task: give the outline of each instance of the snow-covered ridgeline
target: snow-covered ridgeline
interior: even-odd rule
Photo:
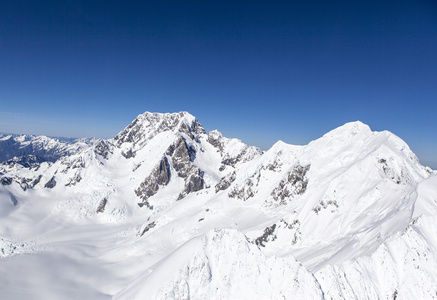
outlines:
[[[427,298],[435,294],[436,238],[434,228],[436,189],[435,172],[421,165],[407,144],[390,132],[372,132],[368,126],[359,122],[345,124],[305,146],[293,146],[280,141],[265,153],[238,140],[225,138],[217,131],[206,132],[197,120],[188,113],[163,114],[147,112],[139,116],[113,139],[96,141],[70,153],[66,152],[54,162],[42,162],[32,157],[1,164],[0,175],[1,250],[8,265],[16,266],[25,261],[19,253],[28,253],[36,265],[56,250],[60,266],[48,272],[41,284],[48,289],[57,285],[61,295],[70,291],[58,275],[70,262],[86,260],[79,265],[88,270],[93,269],[89,278],[100,277],[92,286],[77,279],[69,279],[82,288],[81,296],[131,298],[135,296],[150,298],[226,298],[259,299],[283,297],[288,298],[384,298],[417,295]],[[32,278],[20,273],[23,286],[34,292]],[[4,286],[11,296],[30,295]],[[0,277],[6,276],[6,269],[0,268]]]
[[[44,136],[24,135],[12,135],[0,134],[0,162],[2,162],[19,157],[31,155],[38,157],[41,162],[44,161],[54,162],[61,157],[71,155],[79,152],[89,147],[98,142],[98,139],[79,139],[61,140],[56,138],[52,138]]]

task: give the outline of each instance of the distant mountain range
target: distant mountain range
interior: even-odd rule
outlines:
[[[0,291],[5,299],[346,299],[437,299],[437,172],[421,165],[406,143],[389,131],[373,132],[362,122],[347,123],[304,146],[295,146],[279,141],[268,152],[225,137],[216,130],[207,133],[195,117],[186,112],[161,114],[145,112],[112,139],[86,139],[67,141],[40,136],[0,135]]]
[[[43,136],[26,135],[4,134],[0,134],[0,162],[15,158],[31,155],[38,157],[42,161],[54,162],[64,156],[68,156],[92,145],[99,139],[84,139],[54,138]]]

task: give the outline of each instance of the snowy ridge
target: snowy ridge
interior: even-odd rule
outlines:
[[[336,265],[326,266],[315,274],[324,290],[326,296],[336,298],[338,294],[345,298],[360,298],[360,295],[367,295],[371,298],[393,299],[397,297],[401,299],[432,299],[437,297],[437,285],[435,269],[437,255],[436,240],[437,236],[434,229],[437,225],[435,220],[436,208],[436,191],[437,177],[433,176],[422,183],[417,188],[418,195],[416,206],[425,206],[430,210],[424,211],[414,210],[414,215],[418,215],[405,228],[384,241],[371,255],[359,257],[354,261],[349,261]],[[431,193],[427,190],[433,185]]]
[[[235,230],[225,229],[218,231],[210,231],[201,239],[197,238],[186,243],[147,272],[126,289],[117,294],[115,299],[131,299],[135,297],[155,299],[261,299],[269,298],[278,299],[292,295],[301,299],[316,298],[321,298],[323,294],[315,278],[301,265],[291,257],[286,258],[266,257],[257,246],[249,242],[244,235]]]
[[[39,157],[43,161],[55,162],[60,157],[77,153],[84,149],[88,148],[99,140],[93,139],[75,139],[71,141],[62,141],[58,139],[44,136],[24,135],[6,135],[0,134],[0,162],[6,161],[15,157],[31,155]]]
[[[77,297],[100,299],[207,299],[252,299],[303,298],[322,299],[379,298],[384,299],[420,297],[427,299],[437,296],[437,269],[435,221],[437,213],[437,174],[421,164],[406,143],[390,132],[372,132],[368,126],[360,122],[347,123],[304,146],[293,146],[280,141],[265,153],[234,138],[229,140],[216,130],[206,133],[196,118],[186,112],[163,114],[146,112],[140,115],[113,139],[96,141],[70,152],[66,151],[54,162],[39,160],[37,155],[18,156],[0,167],[0,261],[1,288],[10,299],[61,298],[72,293]],[[56,263],[38,282],[45,289],[35,291],[35,278],[24,273],[9,274],[7,270],[29,264],[39,269],[53,255]],[[68,269],[80,273],[87,269],[87,281],[71,276],[64,280],[60,275]],[[58,297],[47,292],[55,289]],[[72,291],[71,285],[81,287]],[[16,280],[24,289],[15,286]]]

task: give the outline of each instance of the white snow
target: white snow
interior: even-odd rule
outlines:
[[[3,299],[332,299],[429,299],[437,297],[437,174],[421,165],[414,154],[402,140],[389,132],[372,132],[368,126],[360,122],[349,123],[304,146],[289,145],[280,141],[264,153],[235,139],[226,139],[217,130],[206,134],[191,114],[184,112],[172,114],[144,113],[107,143],[109,148],[106,158],[96,150],[97,142],[84,145],[53,163],[43,163],[37,168],[26,168],[18,164],[0,165],[0,229],[0,291]],[[186,183],[171,164],[171,181],[148,199],[153,209],[136,204],[142,201],[134,192],[157,166],[171,145],[181,138],[196,152],[193,164],[203,172],[204,187],[177,200]],[[216,191],[215,186],[224,177],[230,179],[235,171],[234,180],[224,189]],[[45,185],[54,177],[57,184],[51,189]],[[102,212],[96,210],[104,198],[106,204]],[[58,141],[46,139],[56,148]],[[125,156],[130,149],[135,155]]]

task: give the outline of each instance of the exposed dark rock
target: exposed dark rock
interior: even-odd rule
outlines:
[[[130,158],[135,157],[136,153],[137,152],[135,152],[131,149],[127,150],[129,151],[123,152],[121,153],[124,157],[128,159]]]
[[[282,180],[276,188],[272,191],[271,195],[275,201],[277,205],[286,205],[289,199],[294,197],[298,195],[302,195],[306,190],[308,184],[308,180],[306,176],[307,173],[310,168],[310,165],[304,166],[297,164],[292,171],[288,173],[287,177]]]
[[[274,233],[275,230],[277,225],[275,224],[265,228],[264,231],[263,235],[262,235],[255,240],[255,244],[258,246],[265,247],[265,243],[266,243],[269,241],[274,241],[277,237]]]
[[[188,145],[184,138],[180,137],[176,142],[167,149],[166,154],[172,158],[172,163],[173,167],[176,171],[178,176],[185,179],[185,187],[183,191],[179,194],[178,199],[179,200],[185,197],[189,193],[198,191],[204,188],[204,180],[203,178],[204,172],[202,171],[192,163],[195,159],[196,155],[196,151],[194,145]]]
[[[133,170],[132,168],[132,172],[135,172],[141,165],[141,163],[134,165]]]
[[[171,117],[158,118],[160,122],[159,126],[157,127],[156,134],[159,133],[166,131],[175,130],[179,122],[180,121],[179,116],[169,116]]]
[[[85,168],[85,162],[84,162],[82,157],[78,157],[78,158],[72,161],[70,166],[72,169]]]
[[[236,185],[227,195],[231,198],[236,198],[245,201],[251,198],[255,195],[255,190],[254,192],[255,185],[259,183],[259,177],[255,175],[245,181],[245,184],[242,186]],[[254,184],[254,181],[256,181],[256,184]]]
[[[204,172],[199,169],[197,169],[197,173],[194,174],[190,176],[188,181],[186,182],[186,186],[185,191],[187,194],[191,192],[195,192],[200,190],[204,188],[204,182],[203,178]]]
[[[94,149],[94,152],[102,157],[102,158],[107,159],[108,159],[109,154],[111,154],[113,153],[112,149],[113,145],[110,142],[102,140],[97,143]]]
[[[406,185],[411,183],[412,181],[408,175],[408,172],[406,171],[402,168],[396,165],[396,163],[391,161],[387,161],[387,160],[383,158],[378,160],[379,165],[386,177],[397,184],[399,184]]]
[[[254,158],[257,154],[261,154],[263,152],[259,149],[254,147],[244,146],[238,154],[234,154],[224,153],[226,144],[233,140],[224,138],[221,133],[216,130],[214,130],[208,133],[207,142],[214,146],[222,156],[222,161],[218,171],[224,171],[228,167],[235,167],[236,164],[248,161]]]
[[[235,167],[235,166],[240,160],[241,155],[238,155],[240,156],[230,158],[226,158],[222,160],[221,165],[219,169],[220,171],[224,171],[225,170],[227,166]]]
[[[281,229],[286,229],[294,232],[294,236],[292,242],[291,240],[291,245],[295,245],[301,238],[301,234],[300,227],[301,223],[297,218],[291,222],[287,222],[285,219],[281,219],[279,222],[265,228],[263,234],[259,237],[254,240],[255,244],[262,247],[265,247],[267,243],[273,241],[277,239],[277,235],[274,233]]]
[[[235,167],[235,165],[239,162],[244,162],[243,158],[247,151],[248,147],[245,147],[242,152],[241,152],[235,157],[230,157],[228,156],[223,159],[221,163],[221,165],[219,169],[221,171],[226,170],[224,169],[228,166]]]
[[[149,223],[143,230],[140,235],[141,236],[142,236],[151,229],[155,227],[156,225],[156,221],[152,221],[154,222]]]
[[[141,202],[137,203],[140,208],[144,206],[145,206],[151,210],[153,210],[153,206],[151,205],[150,204],[146,199],[144,202]]]
[[[44,187],[46,188],[50,188],[50,189],[55,187],[56,186],[56,182],[55,177],[54,175],[45,185]]]
[[[278,162],[279,161],[274,161],[274,162],[263,167],[266,171],[268,168],[268,170],[276,172],[281,170],[282,163]]]
[[[33,180],[29,178],[20,178],[18,181],[18,177],[16,180],[19,184],[21,188],[22,188],[24,192],[25,191],[30,188],[32,187],[29,183]]]
[[[238,159],[236,158],[227,158],[229,159],[224,159],[221,163],[221,165],[219,169],[220,172],[221,170],[221,172],[225,170],[227,166],[232,166],[233,168],[238,161]]]
[[[194,145],[189,145],[191,146],[187,146],[188,153],[190,158],[190,161],[193,162],[195,160],[196,156],[196,150]]]
[[[32,188],[36,186],[40,181],[42,177],[42,175],[40,175],[32,181],[31,186]]]
[[[198,135],[201,134],[205,134],[206,132],[202,125],[199,123],[197,119],[195,119],[194,122],[192,122],[190,129],[192,130],[190,131]]]
[[[221,152],[223,152],[224,148],[223,140],[222,142],[223,137],[221,133],[215,130],[210,132],[209,131],[207,141]]]
[[[118,146],[119,146],[124,143],[133,143],[137,140],[141,138],[142,138],[141,132],[142,130],[140,119],[138,116],[133,122],[128,125],[125,129],[116,136],[115,136],[114,140],[116,141],[117,145]]]
[[[9,177],[3,177],[0,179],[0,183],[3,185],[8,185],[12,184],[13,180],[13,178]]]
[[[294,220],[290,223],[289,223],[283,219],[281,219],[280,222],[281,224],[278,226],[282,226],[283,223],[285,227],[286,228],[290,230],[294,230],[294,236],[292,241],[291,244],[294,245],[301,239],[301,235],[300,226],[301,224],[299,220],[297,219]]]
[[[69,159],[71,158],[66,158],[62,160],[61,164],[65,166],[65,167],[61,172],[65,174],[71,169],[80,169],[85,168],[85,162],[84,162],[82,157],[75,157],[77,158]]]
[[[203,176],[204,172],[197,168],[193,173],[192,175],[188,177],[185,181],[185,187],[182,193],[181,192],[179,196],[178,199],[179,200],[185,197],[189,193],[198,191],[204,188],[204,181]]]
[[[197,142],[199,142],[198,135],[200,134],[204,134],[205,132],[204,128],[203,128],[197,120],[195,120],[191,125],[191,127],[189,126],[185,123],[181,124],[181,126],[179,130],[179,132],[184,133],[188,136],[193,140]]]
[[[236,173],[234,170],[233,172],[221,178],[219,182],[215,186],[215,191],[216,193],[221,190],[225,190],[235,181],[236,177]]]
[[[154,195],[158,192],[160,186],[166,186],[169,182],[171,177],[170,168],[169,162],[166,156],[164,156],[158,165],[146,179],[145,181],[141,183],[139,187],[135,191],[136,195],[142,199],[143,203],[140,207],[144,206],[144,205],[152,209],[153,207],[147,202],[147,199]]]
[[[280,222],[284,224],[285,227],[289,229],[293,229],[296,228],[300,226],[300,221],[297,219],[293,220],[291,223],[288,223],[285,219],[281,219]]]
[[[73,186],[80,182],[82,179],[81,174],[80,176],[80,172],[76,172],[74,176],[75,177],[70,178],[68,183],[64,185],[67,186]]]
[[[19,184],[21,188],[25,191],[28,189],[32,188],[37,184],[39,183],[42,177],[42,175],[39,175],[39,176],[33,179],[31,178],[27,178],[15,176],[14,178],[8,177],[2,177],[0,180],[1,184],[4,185],[10,185],[14,181]]]
[[[243,163],[252,159],[258,154],[262,153],[262,151],[258,149],[253,147],[245,146],[242,150],[237,156],[233,157],[231,157],[228,155],[225,156],[222,161],[219,170],[221,171],[225,170],[227,166],[234,167],[238,163]]]
[[[177,141],[168,148],[166,152],[167,155],[172,157],[172,164],[174,168],[177,172],[179,177],[186,178],[190,172],[193,167],[194,166],[190,163],[194,161],[196,154],[194,147],[189,147],[186,142],[184,138],[180,137]]]
[[[326,200],[328,201],[321,200],[317,206],[313,208],[313,210],[317,215],[322,209],[326,209],[330,206],[334,207],[333,208],[331,211],[331,212],[335,212],[335,211],[338,207],[336,200]]]
[[[105,206],[106,208],[107,202],[108,202],[106,198],[105,198],[101,200],[97,208],[96,213],[103,213],[105,210]]]
[[[185,179],[185,186],[183,191],[179,194],[178,199],[179,200],[185,197],[189,193],[198,191],[204,188],[204,172],[202,171],[192,163],[195,159],[196,155],[196,150],[194,145],[188,145],[185,139],[181,136],[167,149],[164,158],[145,181],[140,186],[135,192],[143,201],[143,206],[145,205],[150,208],[153,207],[146,200],[158,192],[160,186],[165,186],[169,183],[171,175],[170,164],[176,172],[178,177]]]

